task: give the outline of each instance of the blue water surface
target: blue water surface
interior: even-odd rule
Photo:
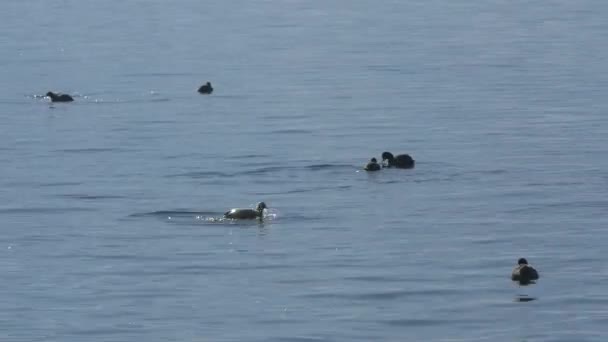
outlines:
[[[7,0],[0,14],[0,340],[18,342],[153,341],[605,341],[608,334],[606,241],[608,173],[607,22],[608,2],[598,0],[484,1],[276,1],[77,1]],[[361,166],[384,151],[412,154],[417,168],[366,173]],[[270,217],[261,223],[218,220],[230,207],[253,207],[258,200],[268,203]],[[541,272],[539,283],[525,288],[512,284],[508,276],[518,257],[525,256]],[[73,104],[51,104],[43,95],[50,90],[74,94]],[[210,80],[216,89],[210,97],[198,94],[195,89]]]

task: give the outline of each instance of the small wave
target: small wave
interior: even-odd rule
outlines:
[[[479,174],[484,175],[499,175],[508,173],[508,170],[504,169],[495,169],[491,170],[483,170],[475,172],[473,172]]]
[[[184,274],[200,274],[206,271],[230,271],[253,270],[269,270],[290,269],[291,265],[279,264],[255,265],[254,264],[234,265],[224,265],[220,264],[218,265],[191,265],[177,266],[172,268],[172,272]]]
[[[402,283],[407,281],[401,278],[388,276],[374,276],[372,275],[368,276],[362,275],[364,276],[355,276],[343,277],[344,280],[360,281],[367,282],[375,282],[380,283],[395,282]]]
[[[217,215],[217,212],[201,212],[197,211],[175,210],[160,210],[162,211],[157,211],[142,213],[135,213],[128,216],[131,217],[144,217],[148,216],[161,217],[191,217],[211,215]]]
[[[170,77],[191,76],[191,74],[190,73],[186,73],[164,72],[151,72],[149,73],[129,73],[120,75],[120,76],[129,77],[139,78],[140,77],[144,78],[148,77],[152,78],[157,77],[161,78],[164,77]]]
[[[0,99],[0,104],[7,105],[22,105],[30,103],[30,101],[24,100],[8,100]]]
[[[383,323],[391,326],[410,327],[431,326],[442,325],[451,322],[446,320],[432,319],[396,319],[394,320],[390,320],[380,321]]]
[[[292,194],[301,193],[316,192],[330,190],[347,190],[352,188],[354,186],[350,185],[342,185],[340,186],[328,186],[322,187],[306,188],[302,188],[284,191],[272,192],[267,192],[259,193],[262,195],[269,195]]]
[[[168,124],[172,124],[176,123],[176,120],[143,120],[139,121],[135,121],[135,123],[140,124],[158,124],[163,125]]]
[[[538,203],[527,205],[526,207],[513,209],[506,211],[508,213],[525,213],[538,212],[544,209],[565,210],[576,210],[591,208],[603,208],[608,207],[608,201],[604,200],[589,200],[587,201],[569,201],[549,203]]]
[[[24,213],[62,213],[78,211],[80,212],[87,211],[94,211],[96,210],[91,208],[75,207],[62,207],[58,208],[48,207],[33,207],[31,208],[0,208],[0,214]]]
[[[266,115],[268,116],[264,116],[264,119],[272,120],[277,119],[281,119],[283,120],[287,118],[283,115]],[[292,119],[290,120],[297,119],[308,119],[309,117],[309,116],[305,114],[300,114],[302,115],[291,115],[286,119]]]
[[[378,292],[373,292],[353,294],[337,293],[328,292],[324,293],[306,294],[302,297],[317,298],[334,298],[350,300],[393,300],[415,296],[417,297],[422,296],[436,296],[441,295],[443,296],[457,293],[457,290],[437,289],[430,289],[428,290],[390,290]]]
[[[281,337],[272,338],[267,341],[272,342],[301,342],[324,342],[330,341],[334,340],[330,338],[312,337],[297,336],[293,337],[289,336]],[[280,318],[282,319],[273,320],[277,323],[270,323],[274,321],[272,320],[267,320],[269,324],[279,324],[284,323],[282,324],[293,322],[300,322],[297,320]]]
[[[382,65],[367,65],[366,68],[371,71],[384,72],[397,73],[401,73],[404,71],[399,66],[393,65],[388,65],[384,64]]]
[[[133,330],[132,326],[122,328],[113,326],[112,327],[102,328],[91,328],[85,329],[79,327],[68,331],[69,336],[70,335],[92,337],[98,336],[100,337],[115,336],[124,336],[130,334]]]
[[[242,171],[233,172],[207,171],[198,171],[165,175],[166,178],[179,177],[187,177],[195,179],[217,177],[228,178],[252,175],[252,176],[263,175],[282,172],[285,171],[310,171],[353,170],[359,168],[349,164],[313,164],[301,167],[291,166],[265,166]],[[257,156],[251,156],[252,159]]]
[[[499,239],[492,237],[479,237],[469,240],[473,244],[485,245],[489,245],[503,243],[507,241],[506,239]]]
[[[263,218],[266,220],[274,220],[278,218],[280,214],[279,210],[275,208],[268,208],[264,210]]]
[[[123,149],[117,148],[76,148],[74,149],[64,149],[54,150],[54,152],[77,153],[92,153],[111,152],[124,151]]]
[[[244,159],[251,159],[264,158],[271,157],[271,155],[265,154],[245,154],[243,155],[229,156],[228,159],[235,159],[239,160]]]
[[[360,167],[349,164],[330,164],[324,163],[326,164],[313,164],[305,167],[305,168],[313,171],[330,170],[337,170],[346,169],[350,170],[353,169],[357,169]]]
[[[270,132],[272,134],[312,134],[313,132],[309,130],[301,129],[283,129],[279,130],[275,130]],[[265,134],[267,133],[262,133]]]
[[[270,166],[242,172],[238,173],[234,175],[254,175],[265,174],[269,173],[290,170],[292,171],[297,170],[320,171],[329,170],[333,170],[356,169],[357,167],[352,165],[346,164],[326,164],[316,164],[308,165],[300,167],[294,166]]]
[[[38,186],[43,187],[54,187],[71,186],[75,186],[82,185],[82,183],[80,182],[52,182],[50,183],[42,183],[38,184]]]
[[[280,171],[290,169],[294,167],[271,166],[267,167],[265,167],[257,169],[246,171],[238,174],[245,175],[258,175],[270,173],[277,171]]]
[[[159,102],[168,102],[172,100],[168,98],[162,98],[158,97],[142,99],[127,99],[127,100],[115,98],[116,99],[91,98],[87,96],[85,99],[89,101],[80,101],[76,103],[87,103],[103,105],[130,104],[150,103]]]
[[[124,196],[114,195],[97,195],[77,194],[61,194],[63,195],[58,195],[56,196],[75,199],[86,200],[91,200],[110,199],[117,199],[124,198]]]
[[[233,175],[226,173],[214,171],[200,171],[198,172],[189,172],[185,173],[175,174],[166,175],[165,177],[169,178],[178,177],[187,177],[195,179],[205,178],[218,177],[226,178],[233,177]]]

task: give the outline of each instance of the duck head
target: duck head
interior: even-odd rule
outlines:
[[[392,153],[388,152],[383,152],[382,155],[382,159],[383,165],[385,161],[386,161],[388,165],[392,165],[394,162],[394,157]]]
[[[267,208],[267,205],[263,202],[259,202],[256,207],[256,210],[261,216],[263,212],[263,210]]]

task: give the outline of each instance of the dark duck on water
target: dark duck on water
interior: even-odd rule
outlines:
[[[521,285],[525,285],[532,284],[539,279],[539,275],[537,271],[531,266],[530,266],[525,258],[520,258],[518,261],[518,265],[514,268],[511,275],[511,279],[514,281],[518,281]]]
[[[52,102],[71,102],[75,100],[69,95],[68,94],[56,93],[50,91],[45,94],[51,99]]]
[[[382,162],[384,167],[390,168],[394,167],[395,168],[409,169],[414,167],[415,163],[414,159],[408,154],[400,154],[395,157],[392,153],[388,152],[382,152]]]
[[[210,94],[213,92],[213,88],[210,82],[207,82],[207,83],[199,87],[198,92],[202,94]]]
[[[242,208],[235,208],[228,211],[224,214],[224,218],[235,219],[254,219],[258,218],[263,219],[263,212],[267,207],[264,202],[259,202],[256,207],[256,209]]]
[[[382,168],[381,167],[377,162],[376,158],[371,158],[370,162],[368,162],[364,168],[365,171],[378,171]]]

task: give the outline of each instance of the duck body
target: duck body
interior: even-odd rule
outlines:
[[[225,218],[236,219],[255,219],[259,217],[258,213],[256,210],[243,208],[235,208],[226,212],[224,215]]]
[[[263,219],[263,210],[267,208],[265,202],[261,202],[257,204],[256,209],[244,208],[235,208],[228,211],[224,214],[224,218],[235,219],[254,219],[258,218]]]
[[[364,168],[365,171],[377,171],[381,170],[381,166],[378,164],[376,159],[374,158],[372,158],[366,165]]]
[[[402,154],[395,156],[389,152],[385,152],[381,154],[384,167],[390,168],[394,167],[395,168],[407,169],[414,168],[415,164],[415,160],[408,154]]]
[[[210,82],[207,82],[206,84],[199,87],[198,92],[202,94],[211,94],[213,91],[213,87],[212,87]]]
[[[525,285],[530,284],[539,279],[539,275],[536,269],[529,265],[525,259],[521,258],[518,263],[518,264],[513,270],[511,276],[512,281],[518,281],[520,284]]]
[[[50,91],[45,94],[51,99],[52,102],[70,102],[74,101],[73,97],[67,94],[58,93],[50,92]]]

